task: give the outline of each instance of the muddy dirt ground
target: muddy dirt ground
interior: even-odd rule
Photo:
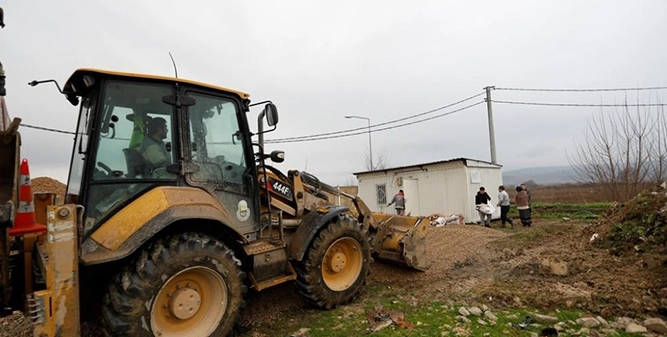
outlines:
[[[454,225],[431,229],[427,241],[427,256],[430,266],[426,272],[417,272],[386,264],[374,263],[368,285],[377,285],[405,294],[406,298],[415,301],[474,302],[490,304],[494,307],[531,307],[546,310],[556,308],[577,308],[607,317],[648,315],[662,317],[667,313],[667,278],[665,256],[655,253],[613,255],[604,249],[594,247],[589,241],[598,228],[594,223],[581,222],[577,223],[537,219],[533,227],[510,229],[485,228],[472,225]],[[258,293],[250,292],[240,323],[239,335],[251,335],[254,327],[285,319],[285,313],[312,310],[299,295],[294,284],[284,284]],[[0,320],[0,336],[30,336],[20,315],[14,315]],[[86,336],[97,336],[94,330],[86,329]]]
[[[649,315],[663,318],[667,311],[667,269],[664,256],[653,254],[614,256],[605,250],[593,246],[589,241],[598,228],[595,224],[583,222],[577,223],[550,220],[537,220],[533,227],[510,229],[485,228],[472,225],[455,225],[431,229],[427,241],[427,252],[430,268],[425,272],[415,272],[391,265],[374,263],[368,285],[379,285],[397,293],[403,293],[407,300],[425,302],[436,300],[446,302],[483,303],[497,308],[518,307],[531,307],[546,310],[557,308],[576,308],[607,317]],[[282,320],[285,312],[311,310],[301,298],[294,285],[283,285],[259,294],[250,294],[241,322],[242,335],[251,335],[254,326]]]

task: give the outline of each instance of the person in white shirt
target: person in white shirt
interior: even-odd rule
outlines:
[[[498,198],[499,200],[497,204],[501,210],[501,223],[502,223],[501,227],[505,228],[505,222],[509,223],[512,229],[514,229],[513,222],[507,215],[509,211],[510,207],[510,199],[508,194],[505,190],[505,188],[502,184],[498,187],[499,193]]]

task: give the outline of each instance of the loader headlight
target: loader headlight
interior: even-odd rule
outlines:
[[[95,83],[95,78],[89,75],[84,75],[86,76],[83,76],[82,80],[85,86],[88,88],[92,87]]]

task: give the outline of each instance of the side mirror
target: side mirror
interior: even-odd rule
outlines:
[[[276,150],[275,150],[271,152],[270,157],[271,161],[277,163],[281,163],[283,162],[285,158],[285,154],[284,151]]]
[[[272,103],[267,103],[264,109],[264,113],[267,119],[267,124],[270,126],[274,126],[278,123],[279,119],[279,116],[277,111],[277,107]]]

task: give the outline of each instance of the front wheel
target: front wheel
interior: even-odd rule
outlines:
[[[240,269],[240,261],[234,257],[233,252],[222,243],[210,237],[194,233],[185,233],[155,242],[152,246],[141,252],[132,265],[128,266],[112,280],[105,298],[103,310],[103,320],[105,333],[110,336],[154,336],[167,337],[196,336],[226,336],[232,329],[241,309],[246,288],[243,284],[244,274]]]
[[[348,216],[340,215],[324,227],[312,241],[303,260],[298,266],[298,283],[301,294],[311,303],[323,308],[329,309],[341,304],[349,303],[361,292],[370,269],[370,247],[366,237],[366,233],[357,221]]]

